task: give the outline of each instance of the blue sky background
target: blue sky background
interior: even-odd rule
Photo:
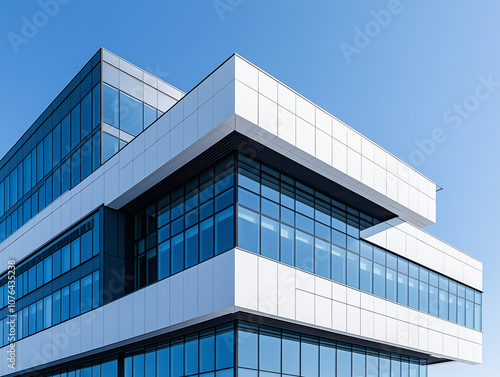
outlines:
[[[498,291],[500,287],[498,234],[500,205],[498,163],[500,159],[500,2],[496,0],[467,1],[461,0],[403,0],[309,1],[219,0],[131,1],[63,0],[44,11],[41,3],[53,4],[52,0],[33,1],[3,0],[0,6],[0,156],[8,150],[94,53],[102,46],[184,91],[190,89],[235,51],[424,173],[444,188],[438,195],[438,223],[426,230],[484,261],[484,365],[471,367],[457,363],[430,368],[430,376],[497,376],[500,332]],[[371,36],[355,40],[358,30],[368,32]],[[423,142],[437,134],[441,135],[436,142]],[[494,82],[487,87],[476,88],[484,81]],[[25,26],[28,21],[36,24],[31,30]],[[348,45],[352,46],[349,55],[342,51]],[[389,12],[391,17],[380,18]]]

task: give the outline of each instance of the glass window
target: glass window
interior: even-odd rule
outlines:
[[[57,291],[52,294],[53,299],[52,303],[53,313],[52,323],[53,325],[58,324],[61,320],[61,291]]]
[[[43,160],[43,154],[44,156],[43,149],[43,143],[39,143],[36,148],[36,158],[37,162],[36,167],[36,182],[39,182],[43,177],[43,167],[44,169]],[[13,193],[12,186],[12,173],[11,175],[11,192],[10,190],[11,198],[11,206],[12,204],[12,197]]]
[[[313,265],[314,267],[313,258],[313,248],[314,246],[313,241],[313,237],[301,231],[297,230],[296,233],[296,267],[304,270],[309,272],[313,272]]]
[[[453,294],[449,294],[449,320],[456,323],[457,321],[457,299],[456,295]]]
[[[242,248],[259,254],[260,219],[259,221],[260,214],[254,212],[242,207],[238,207],[238,246]]]
[[[119,148],[119,139],[107,133],[103,133],[102,146],[102,161],[105,162],[117,152],[118,152]]]
[[[81,313],[83,313],[92,309],[92,274],[85,276],[81,281]]]
[[[465,325],[470,328],[473,328],[474,324],[474,304],[471,302],[467,300],[465,301],[466,319],[466,323]]]
[[[334,345],[327,344],[322,342],[320,346],[320,368],[319,366],[320,377],[335,377],[336,365],[336,349]],[[378,373],[377,376],[378,377]]]
[[[160,376],[169,376],[170,368],[169,362],[170,358],[170,351],[169,347],[164,347],[157,349],[156,353],[157,367],[157,375]]]
[[[221,369],[231,367],[233,366],[233,330],[218,332],[216,336],[216,368]]]
[[[81,178],[82,180],[89,176],[92,171],[92,139],[88,139],[82,146],[80,150],[81,166]]]
[[[44,314],[43,312],[44,320],[44,324],[43,328],[45,329],[51,326],[52,324],[52,295],[50,295],[46,297],[45,296],[43,305],[44,309]]]
[[[401,363],[400,359],[391,358],[391,377],[401,377]]]
[[[77,145],[78,145],[81,139],[81,135],[80,114],[80,104],[77,104],[73,109],[71,112],[71,148],[73,148]]]
[[[92,110],[91,91],[81,100],[81,138],[84,139],[90,132],[92,128]]]
[[[480,331],[482,331],[482,309],[481,305],[477,304],[475,304],[474,307],[474,329]]]
[[[280,362],[281,358],[281,342],[280,335],[272,331],[267,331],[261,330],[259,337],[260,346],[259,349],[260,371],[261,370],[279,373],[281,372],[281,366]]]
[[[198,373],[198,337],[191,339],[185,339],[185,358],[184,374],[189,375]]]
[[[71,242],[71,268],[73,268],[79,265],[80,263],[80,238],[78,238]]]
[[[199,346],[199,353],[200,351],[199,360],[199,372],[203,373],[215,370],[215,337],[213,332],[209,333],[205,333],[200,335]]]
[[[99,126],[100,122],[100,89],[101,89],[99,84],[93,88],[92,93],[92,107],[93,117],[92,115],[93,121],[93,127]]]
[[[330,269],[331,265],[330,256],[331,255],[330,248],[331,248],[330,243],[324,241],[318,238],[315,238],[315,274],[330,279],[331,277]]]
[[[386,298],[389,300],[393,301],[397,301],[397,272],[387,267],[386,272]]]
[[[448,292],[444,290],[440,289],[439,292],[439,317],[443,318],[444,319],[448,319],[448,309],[449,303]]]
[[[141,102],[126,94],[120,91],[120,112],[119,110],[120,118],[120,129],[136,137],[143,129],[143,106]]]
[[[198,243],[198,226],[196,225],[186,231],[186,240],[185,244],[186,248],[186,264],[185,268],[188,268],[198,263],[198,248],[199,250]]]
[[[215,224],[215,243],[216,247],[215,251],[216,255],[217,255],[233,247],[234,247],[233,234],[234,230],[233,229],[233,209],[234,208],[230,207],[216,215]]]
[[[82,262],[83,262],[91,258],[93,254],[92,245],[92,231],[88,231],[82,235],[81,238],[81,258]]]
[[[200,223],[200,260],[201,262],[213,257],[214,253],[214,248],[213,244],[214,240],[213,232],[214,234],[213,223],[213,217],[212,217]]]
[[[133,357],[133,376],[136,377],[145,377],[144,370],[144,353],[141,352],[136,354]]]
[[[151,107],[146,104],[144,104],[144,127],[146,128],[156,120],[156,109],[155,109]]]
[[[464,326],[465,324],[465,299],[461,297],[458,297],[457,300],[457,311],[458,309],[457,316],[457,323]]]
[[[347,285],[348,285],[354,288],[359,288],[359,274],[360,270],[359,257],[357,254],[351,252],[347,252]]]
[[[347,350],[342,348],[338,348],[337,351],[337,377],[352,377],[351,370],[351,354],[350,350]]]
[[[360,263],[360,289],[364,291],[369,293],[373,293],[372,276],[373,263],[372,261],[365,258],[361,258]]]
[[[172,238],[172,242],[171,247],[172,247],[171,252],[172,262],[171,260],[172,275],[184,269],[184,235],[185,234],[181,233],[176,236]]]
[[[158,246],[158,270],[159,268],[158,274],[160,280],[170,275],[170,240],[167,240]]]
[[[385,266],[383,266],[377,263],[374,263],[373,271],[374,285],[374,294],[380,297],[385,298],[386,272]]]
[[[409,306],[413,308],[418,310],[419,308],[419,281],[413,278],[409,278],[408,286],[409,288],[409,295],[408,302]]]
[[[53,163],[52,156],[53,149],[52,144],[52,133],[50,133],[44,138],[43,142],[44,146],[43,148],[44,152],[44,175],[48,174],[52,168],[52,161]]]
[[[355,377],[365,377],[366,375],[366,357],[364,353],[357,352],[353,352],[352,357],[352,376]]]
[[[438,297],[438,289],[430,284],[429,289],[429,313],[433,315],[438,316],[438,310],[439,306]]]
[[[284,332],[282,336],[282,374],[300,375],[300,338],[298,334]]]
[[[280,245],[281,253],[280,258],[281,262],[285,263],[292,266],[294,265],[295,255],[294,246],[295,236],[294,234],[295,230],[291,227],[281,224],[280,239]]]
[[[429,289],[428,284],[424,283],[425,282],[420,282],[419,285],[419,310],[420,310],[427,313],[429,312]]]
[[[301,342],[301,376],[308,377],[317,377],[319,374],[319,346],[317,342],[309,341],[303,338]]]
[[[44,265],[44,283],[48,283],[51,279],[52,281],[52,255],[48,257],[43,261]]]
[[[80,312],[80,281],[77,281],[71,284],[70,295],[70,317],[74,317],[81,313]]]
[[[346,284],[346,250],[340,247],[332,246],[332,279],[343,284]]]
[[[403,305],[408,305],[408,276],[403,274],[404,273],[399,272],[398,275],[398,303],[402,304]]]
[[[81,170],[80,172],[81,165],[80,154],[80,150],[76,150],[71,156],[70,158],[71,164],[71,188],[75,187],[81,180]]]
[[[100,159],[101,153],[101,136],[99,131],[92,136],[92,170],[94,171],[100,166],[101,158]]]
[[[379,358],[376,356],[369,353],[367,353],[366,366],[366,372],[367,370],[366,376],[369,377],[379,377]]]
[[[103,121],[117,128],[119,126],[118,122],[119,106],[118,91],[115,89],[105,84],[103,86]]]
[[[279,223],[276,221],[261,215],[261,255],[268,257],[275,260],[279,260],[279,236],[280,238],[279,229]]]

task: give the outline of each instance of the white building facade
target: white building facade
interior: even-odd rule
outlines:
[[[482,263],[421,229],[436,222],[436,184],[408,165],[238,55],[231,57],[186,94],[105,50],[100,50],[0,162],[0,286],[2,307],[0,311],[1,373],[6,376],[206,376],[296,376],[319,377],[370,376],[425,377],[431,364],[453,361],[478,364],[482,356]],[[15,329],[15,370],[7,356],[11,348],[10,327]],[[16,324],[11,326],[9,300],[14,288]],[[9,284],[8,261],[15,261],[15,288]]]

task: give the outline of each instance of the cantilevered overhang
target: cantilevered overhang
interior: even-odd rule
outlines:
[[[420,227],[435,223],[435,183],[428,179],[369,140],[239,56],[233,55],[184,97],[147,130],[117,155],[120,160],[120,170],[128,165],[131,171],[134,157],[151,148],[150,153],[144,153],[144,173],[152,172],[145,181],[138,180],[124,191],[120,182],[120,195],[108,203],[113,207],[119,208],[163,179],[180,167],[213,146],[231,133],[243,135],[248,142],[263,147],[255,153],[273,152],[300,166],[315,172],[336,187],[341,186],[348,192],[364,198],[396,217]],[[107,164],[113,164],[112,158]]]

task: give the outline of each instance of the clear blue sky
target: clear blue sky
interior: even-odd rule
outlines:
[[[484,261],[484,365],[471,368],[458,363],[431,368],[430,376],[498,376],[500,325],[496,313],[500,312],[499,246],[493,239],[499,231],[500,205],[498,163],[500,159],[500,2],[496,0],[467,1],[463,0],[402,0],[310,1],[218,0],[134,1],[58,0],[64,4],[44,10],[36,1],[4,0],[0,6],[0,128],[0,156],[7,151],[101,45],[186,92],[234,52],[240,54],[390,151],[413,165],[445,188],[438,195],[438,223],[426,230]],[[437,141],[421,143],[433,137]]]

